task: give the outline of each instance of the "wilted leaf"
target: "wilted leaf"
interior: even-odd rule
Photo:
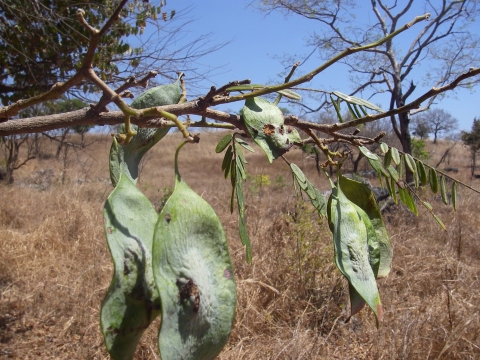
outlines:
[[[115,187],[119,179],[123,162],[126,164],[125,171],[132,181],[136,182],[138,175],[139,164],[145,153],[166,135],[170,129],[169,127],[156,129],[148,128],[139,128],[135,125],[132,125],[132,130],[136,131],[136,134],[127,145],[121,145],[114,139],[110,151],[110,175],[112,183]],[[136,109],[141,109],[178,103],[181,98],[181,92],[179,86],[179,79],[175,83],[152,88],[139,95],[130,106]]]
[[[132,130],[136,131],[136,135],[131,138],[130,142],[126,145],[120,145],[114,136],[110,150],[109,159],[110,179],[115,187],[119,180],[120,174],[123,167],[127,176],[135,183],[137,181],[139,173],[139,164],[145,153],[163,138],[171,128],[161,128],[157,129],[145,128],[139,128],[135,125],[131,125]]]
[[[308,196],[312,204],[316,209],[319,215],[325,217],[327,216],[327,199],[313,185],[305,176],[298,166],[292,163],[290,165],[293,175],[297,181],[300,187]]]

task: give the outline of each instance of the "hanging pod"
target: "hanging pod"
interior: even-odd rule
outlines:
[[[351,312],[351,316],[358,312],[364,305],[364,301],[373,311],[377,320],[377,327],[382,318],[383,312],[378,289],[375,277],[374,269],[378,267],[378,260],[371,261],[369,253],[369,236],[375,236],[375,231],[365,212],[347,198],[342,191],[340,185],[332,187],[332,193],[329,199],[327,210],[330,228],[333,234],[335,258],[336,265],[349,282],[350,298],[352,307]],[[376,250],[377,254],[380,252]]]
[[[393,250],[387,230],[385,226],[381,212],[376,200],[375,196],[370,188],[366,185],[359,182],[340,175],[339,180],[340,187],[347,198],[365,212],[375,231],[376,239],[369,237],[369,240],[376,241],[376,244],[371,241],[369,243],[369,249],[370,261],[376,277],[381,278],[385,277],[389,274],[393,257]],[[376,266],[372,263],[372,259],[374,263],[379,263]],[[377,255],[377,249],[379,252]],[[379,260],[377,260],[378,255]]]
[[[123,171],[116,187],[106,201],[104,209],[104,224],[107,241],[114,265],[113,278],[101,307],[101,327],[107,349],[113,360],[128,360],[133,358],[136,347],[144,331],[149,325],[160,313],[160,301],[152,273],[152,242],[157,216],[155,209],[149,201],[137,188],[127,175]]]
[[[233,325],[236,303],[236,290],[232,265],[229,254],[226,236],[219,219],[210,205],[192,190],[188,186],[180,177],[177,166],[179,146],[175,159],[175,188],[159,216],[153,240],[153,271],[157,287],[160,293],[162,308],[162,322],[158,342],[162,360],[214,359],[221,351],[227,341]]]

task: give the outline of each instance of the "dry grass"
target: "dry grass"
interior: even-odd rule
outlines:
[[[223,223],[228,235],[235,269],[239,297],[235,324],[229,343],[218,359],[480,359],[480,295],[479,196],[470,191],[460,190],[459,211],[454,212],[428,193],[423,194],[449,228],[444,233],[424,210],[417,219],[400,206],[393,207],[385,216],[395,252],[392,274],[379,283],[385,311],[384,322],[377,331],[372,311],[364,310],[345,325],[349,310],[347,285],[334,265],[331,236],[324,221],[318,219],[310,207],[297,202],[291,188],[291,179],[288,169],[280,159],[270,166],[259,151],[247,155],[249,163],[247,171],[253,175],[270,175],[271,185],[259,187],[251,180],[246,184],[249,225],[254,254],[252,264],[247,264],[237,233],[237,215],[229,213],[230,186],[219,171],[222,156],[214,153],[214,148],[221,135],[217,133],[203,134],[201,144],[184,148],[180,160],[181,177],[213,206]],[[112,267],[103,232],[101,211],[110,190],[107,163],[109,141],[107,137],[93,144],[87,153],[70,153],[65,184],[61,184],[63,164],[52,159],[33,162],[17,173],[15,186],[0,186],[0,358],[31,359],[108,359],[99,329],[99,307],[111,277]],[[173,153],[180,136],[174,134],[163,140],[147,157],[138,185],[157,206],[173,184]],[[453,150],[449,165],[461,169],[456,177],[470,184],[468,151],[458,144]],[[326,190],[326,182],[316,174],[313,161],[304,159],[300,151],[292,151],[287,157],[303,167],[308,177],[320,188]],[[145,336],[138,351],[137,359],[157,359],[156,330],[153,326]],[[429,147],[434,165],[449,145],[442,143]],[[480,180],[470,183],[479,189]]]

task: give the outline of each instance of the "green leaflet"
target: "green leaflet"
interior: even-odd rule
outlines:
[[[137,345],[143,332],[148,326],[160,313],[160,300],[155,286],[151,264],[152,239],[157,219],[157,213],[149,201],[136,187],[127,175],[122,173],[116,187],[107,200],[104,209],[105,233],[108,245],[114,264],[114,272],[111,284],[103,302],[101,310],[101,327],[107,349],[113,359],[132,359]]]
[[[430,187],[433,193],[437,193],[438,191],[438,179],[436,170],[434,168],[430,167],[429,170],[429,181]]]
[[[230,87],[225,90],[229,92],[238,91],[265,89],[267,86],[260,84],[247,84],[243,85],[239,85]],[[297,93],[293,91],[288,89],[283,89],[285,90],[280,90],[276,92],[286,97],[295,100],[301,100],[301,96]]]
[[[221,351],[228,339],[233,323],[236,304],[236,289],[226,236],[219,220],[213,209],[182,180],[177,171],[175,189],[159,216],[154,235],[153,256],[153,271],[157,287],[160,293],[162,308],[162,322],[158,341],[162,360],[214,359]]]
[[[428,180],[426,170],[423,163],[421,161],[417,161],[416,163],[419,176],[420,183],[424,186],[426,185]]]
[[[399,165],[400,161],[400,156],[398,150],[396,148],[392,147],[391,149],[392,153],[392,158],[395,164],[398,165]]]
[[[383,153],[386,154],[388,152],[389,148],[387,144],[383,142],[380,143],[380,148]]]
[[[376,154],[372,153],[369,149],[364,146],[360,146],[359,149],[362,154],[369,159],[374,160],[379,160],[379,158]]]
[[[132,130],[138,132],[127,145],[121,145],[114,139],[110,151],[110,175],[112,183],[115,186],[118,182],[123,164],[126,164],[125,172],[135,183],[138,177],[138,167],[141,160],[145,153],[167,134],[170,128],[161,128],[157,129],[145,128],[139,128],[135,125],[132,125]],[[150,89],[141,94],[132,102],[131,107],[137,109],[141,109],[178,103],[182,97],[178,79],[175,83],[156,87]]]
[[[448,197],[446,190],[446,183],[445,176],[443,175],[441,175],[440,180],[440,184],[441,194],[442,200],[445,205],[447,205],[449,204]]]
[[[333,94],[347,102],[347,104],[354,104],[366,107],[367,108],[374,110],[378,112],[383,112],[383,110],[377,106],[367,101],[360,98],[354,96],[350,96],[337,91],[335,91],[331,93]]]
[[[220,140],[216,147],[215,151],[216,153],[220,153],[228,146],[231,141],[233,137],[233,134],[227,134]]]
[[[319,215],[325,217],[327,216],[327,201],[325,198],[313,185],[305,176],[304,174],[298,166],[292,163],[290,165],[293,175],[300,187],[308,196],[312,204],[316,209]]]
[[[379,208],[374,195],[370,188],[364,184],[340,175],[339,180],[339,184],[345,196],[352,202],[365,212],[375,231],[376,239],[369,237],[372,241],[377,241],[378,245],[369,241],[370,262],[373,270],[376,277],[381,278],[385,277],[389,274],[393,257],[393,249]],[[378,271],[375,270],[375,263],[379,261]],[[376,251],[378,248],[378,256]]]
[[[358,294],[369,306],[375,314],[377,319],[377,326],[382,317],[383,311],[377,286],[374,273],[370,264],[368,250],[368,229],[357,209],[356,205],[349,201],[340,188],[340,186],[333,187],[328,206],[328,214],[329,222],[333,235],[336,265],[348,281],[355,291],[352,295]],[[352,303],[355,307],[352,311],[359,311],[358,307],[362,308],[356,299],[351,299]]]
[[[295,143],[301,144],[301,139],[296,129],[284,125],[284,119],[281,111],[278,107],[267,100],[259,97],[247,99],[241,113],[244,122],[249,133],[255,142],[260,146],[267,156],[269,162],[284,154]]]

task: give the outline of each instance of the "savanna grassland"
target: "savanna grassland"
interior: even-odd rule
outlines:
[[[419,194],[432,205],[447,227],[445,233],[424,208],[417,217],[400,205],[388,206],[383,215],[395,250],[391,275],[379,281],[385,319],[378,330],[372,312],[366,308],[345,324],[349,311],[348,286],[333,262],[333,245],[326,220],[318,218],[312,207],[294,195],[289,167],[280,158],[270,165],[257,146],[255,153],[247,153],[249,180],[245,183],[248,223],[253,249],[253,262],[248,265],[237,232],[237,213],[230,214],[230,181],[225,180],[221,171],[222,154],[215,154],[215,146],[222,135],[218,133],[203,133],[199,144],[185,146],[180,154],[179,166],[183,179],[215,209],[225,228],[235,269],[238,297],[236,320],[228,344],[218,359],[480,359],[480,195],[460,186],[457,212],[442,204],[441,197],[421,188]],[[52,157],[55,145],[46,140],[42,145],[43,156],[28,163],[16,172],[13,186],[0,185],[0,359],[108,359],[99,326],[99,308],[112,276],[112,264],[104,236],[102,211],[105,200],[112,190],[108,169],[108,155],[111,139],[108,135],[89,135],[88,141],[96,140],[83,151],[70,149],[65,163]],[[176,133],[166,137],[148,153],[142,165],[139,186],[156,207],[160,208],[173,187],[173,161],[175,148],[182,138]],[[440,165],[440,169],[448,166],[460,169],[453,176],[480,190],[480,179],[470,179],[469,150],[458,143],[451,151],[451,156]],[[309,179],[322,191],[328,190],[327,180],[316,172],[314,161],[299,150],[291,150],[285,157],[301,167]],[[156,341],[158,321],[145,333],[135,359],[159,359]],[[441,143],[426,147],[431,153],[430,164],[436,164],[450,143]]]

